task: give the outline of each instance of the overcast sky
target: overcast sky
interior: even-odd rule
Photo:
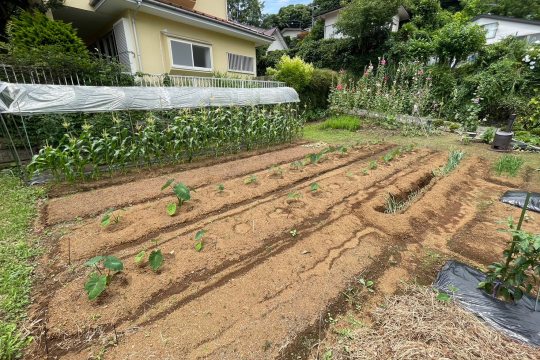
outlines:
[[[265,6],[263,13],[277,13],[281,7],[282,7],[293,4],[307,4],[311,3],[312,0],[264,0]]]

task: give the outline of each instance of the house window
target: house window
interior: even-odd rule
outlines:
[[[486,32],[486,39],[491,39],[495,38],[498,28],[498,23],[489,23],[491,24],[487,24],[483,25],[483,27]]]
[[[102,55],[113,58],[118,58],[118,52],[114,32],[110,31],[90,46],[90,48],[97,51],[100,55]]]
[[[201,70],[212,71],[212,52],[210,46],[183,41],[170,39],[172,65],[174,68],[178,68],[194,70]]]
[[[251,74],[255,72],[255,61],[253,57],[244,56],[235,54],[228,53],[228,71],[238,72],[249,73]]]

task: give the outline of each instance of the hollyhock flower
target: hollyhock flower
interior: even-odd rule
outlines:
[[[344,90],[343,89],[343,85],[342,84],[338,84],[336,88],[338,91]]]

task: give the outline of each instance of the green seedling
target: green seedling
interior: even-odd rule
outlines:
[[[118,224],[120,220],[120,217],[117,215],[113,214],[114,210],[115,209],[110,209],[104,214],[101,220],[101,226],[105,228],[109,226],[111,223]]]
[[[377,161],[375,160],[373,160],[369,162],[369,167],[368,165],[369,170],[373,170],[377,169],[378,165]]]
[[[271,176],[281,178],[283,177],[283,170],[280,166],[273,165],[270,169]]]
[[[341,155],[346,155],[348,151],[348,148],[344,146],[340,146],[337,148],[337,152]]]
[[[324,157],[324,153],[312,153],[314,154],[309,154],[307,158],[309,161],[308,163],[312,164],[316,164],[320,162],[323,158]]]
[[[225,190],[224,184],[218,184],[217,186],[217,190],[220,194],[221,193]]]
[[[295,162],[291,163],[290,168],[294,170],[299,170],[304,167],[304,165],[302,161],[293,161]]]
[[[296,192],[292,192],[288,194],[288,199],[293,200],[300,200],[298,199],[302,198],[302,194],[299,194],[301,193],[294,191]]]
[[[374,282],[371,280],[366,280],[363,278],[359,278],[358,281],[358,283],[366,288],[369,292],[373,293],[374,292],[373,285],[374,287]]]
[[[362,175],[365,176],[369,175],[369,173],[368,169],[363,169],[362,171]]]
[[[203,250],[204,246],[203,238],[206,232],[206,230],[201,230],[197,232],[195,236],[195,246],[194,244],[195,249],[197,252],[201,252]]]
[[[162,191],[169,187],[171,187],[174,193],[177,198],[178,202],[177,204],[173,203],[169,203],[166,208],[167,214],[170,216],[174,216],[179,208],[181,208],[183,204],[191,199],[191,194],[190,190],[187,186],[180,182],[173,185],[175,179],[170,179],[162,186],[161,191]]]
[[[258,182],[257,176],[255,175],[251,175],[245,179],[244,180],[244,184],[247,185],[254,184]]]
[[[143,263],[146,255],[146,251],[144,250],[140,252],[135,256],[134,260],[137,266],[142,266]]]
[[[291,231],[290,229],[290,233],[292,237],[296,237],[298,235],[298,231],[296,229],[292,229]]]
[[[383,161],[387,164],[394,159],[394,154],[392,152],[388,152],[390,153],[385,154],[383,158]]]
[[[349,179],[353,179],[354,178],[354,174],[353,173],[349,171],[349,172],[346,173],[346,175]]]
[[[122,261],[116,257],[112,256],[97,256],[85,262],[85,266],[92,267],[97,271],[90,274],[88,279],[84,286],[84,288],[88,295],[89,300],[93,300],[99,297],[104,292],[111,281],[113,276],[124,269]],[[105,269],[107,269],[107,274],[104,274],[100,268],[100,264]]]
[[[317,183],[315,182],[311,184],[310,187],[311,192],[314,193],[318,191],[320,189],[320,185]]]
[[[164,262],[164,258],[162,253],[160,249],[155,249],[150,253],[149,258],[149,264],[153,271],[156,272],[161,268]]]

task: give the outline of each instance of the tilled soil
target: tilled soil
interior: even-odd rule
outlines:
[[[447,154],[428,150],[419,150],[402,155],[387,165],[380,160],[392,145],[370,145],[350,149],[346,154],[330,153],[322,161],[294,170],[289,164],[316,150],[301,146],[239,160],[56,198],[46,205],[42,218],[47,233],[52,233],[50,251],[43,257],[33,317],[35,342],[29,358],[85,359],[99,355],[106,359],[262,359],[303,357],[312,352],[311,343],[323,335],[328,313],[338,313],[346,308],[344,294],[360,276],[376,280],[376,295],[360,297],[366,310],[376,305],[379,297],[396,291],[399,282],[421,273],[424,250],[431,249],[480,266],[499,256],[506,239],[497,232],[496,221],[520,210],[498,203],[498,197],[511,183],[517,188],[528,185],[515,181],[490,178],[488,165],[481,159],[469,157],[453,172],[445,177],[433,177],[433,170],[446,163]],[[125,271],[114,278],[103,296],[96,301],[88,301],[83,287],[90,270],[82,264],[95,255],[115,255],[124,261]],[[196,190],[175,217],[169,217],[164,209],[174,199],[169,192],[159,191],[167,178],[176,178]],[[165,255],[165,264],[158,274],[135,264],[133,257],[142,250],[150,250],[158,246]],[[399,198],[419,190],[419,194],[409,206],[397,214],[384,214],[385,199],[390,193]],[[120,220],[106,228],[100,226],[101,215],[113,206]],[[204,250],[199,253],[194,250],[195,232],[205,229]],[[245,185],[244,178],[255,174],[257,183]],[[366,171],[371,160],[379,160],[378,168]],[[539,220],[530,219],[531,229],[540,230]],[[281,165],[282,174],[267,169],[274,164]],[[309,186],[315,182],[321,187],[314,193]],[[225,185],[223,193],[215,190],[218,183]]]

